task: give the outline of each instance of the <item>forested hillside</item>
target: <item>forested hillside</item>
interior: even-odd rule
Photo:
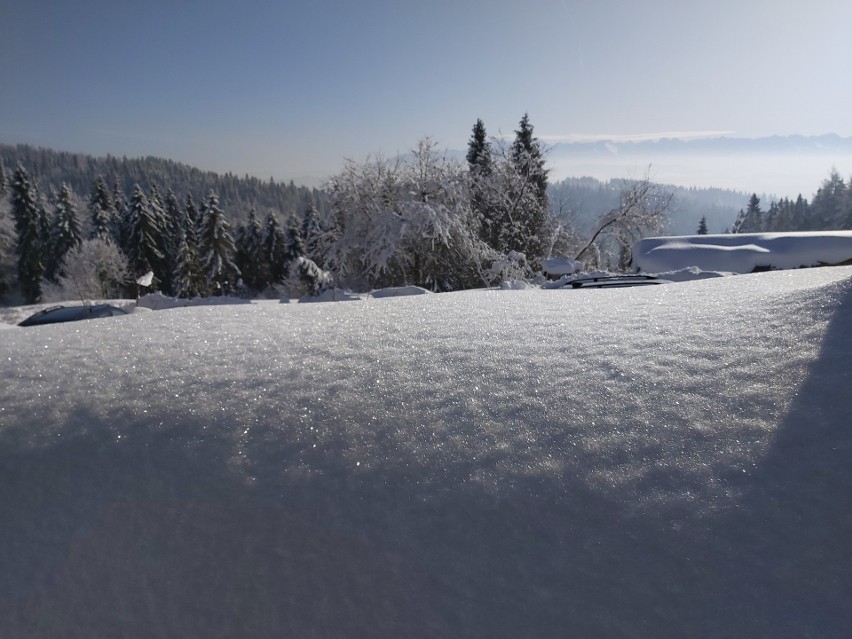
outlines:
[[[738,212],[748,197],[747,193],[718,188],[689,188],[672,185],[662,185],[663,189],[673,195],[662,233],[680,235],[696,232],[700,220],[704,218],[711,232],[722,233],[731,229]],[[618,206],[620,193],[634,181],[626,179],[616,179],[603,182],[591,177],[574,177],[564,179],[551,185],[548,192],[552,210],[559,219],[586,232],[592,231],[599,217],[602,213]]]
[[[130,194],[137,183],[147,193],[154,187],[164,192],[170,190],[179,195],[193,194],[197,198],[204,197],[212,191],[218,195],[220,204],[231,221],[243,219],[251,208],[265,212],[270,209],[281,215],[302,212],[312,203],[321,213],[326,210],[327,202],[323,191],[286,183],[262,180],[249,176],[239,177],[229,173],[223,175],[206,171],[166,159],[150,157],[142,158],[94,157],[89,155],[37,148],[26,145],[0,145],[0,157],[9,176],[18,164],[25,167],[37,186],[47,194],[51,188],[58,189],[62,183],[67,184],[71,191],[84,199],[88,198],[98,177],[102,177],[111,191]]]

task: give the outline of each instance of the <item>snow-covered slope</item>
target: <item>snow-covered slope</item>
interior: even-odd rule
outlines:
[[[484,291],[368,300],[358,304],[258,305],[182,308],[109,319],[0,332],[0,637],[804,637],[846,637],[852,633],[852,479],[851,394],[852,267],[769,273],[633,289]]]

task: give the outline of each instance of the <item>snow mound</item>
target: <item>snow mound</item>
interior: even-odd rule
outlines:
[[[349,291],[337,288],[332,289],[327,289],[318,295],[312,296],[304,296],[299,299],[299,304],[308,303],[314,303],[340,301],[357,301],[362,300],[360,296]]]
[[[557,276],[574,274],[582,270],[584,266],[582,262],[566,257],[554,257],[543,260],[543,270],[546,274]]]
[[[795,268],[848,263],[852,258],[852,231],[703,235],[646,238],[636,243],[633,248],[633,264],[642,272],[658,272],[697,267],[704,271],[725,271],[737,273],[748,273],[762,270]]]
[[[150,310],[161,310],[186,307],[227,305],[240,304],[250,304],[252,300],[233,296],[220,296],[200,297],[189,299],[170,297],[158,292],[140,297],[136,306],[152,309]]]
[[[852,267],[774,272],[573,296],[532,289],[509,295],[489,290],[401,298],[393,304],[251,305],[210,306],[6,332],[0,342],[0,616],[1,637],[566,637],[847,637],[852,626],[852,535],[851,394]]]
[[[405,296],[429,294],[432,292],[422,287],[414,286],[405,286],[401,287],[392,287],[376,290],[370,293],[370,296],[374,298],[401,297]]]
[[[499,289],[504,290],[524,290],[532,288],[536,288],[536,286],[525,281],[521,280],[505,280],[500,283]]]

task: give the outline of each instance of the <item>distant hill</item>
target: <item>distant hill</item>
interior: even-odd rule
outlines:
[[[293,213],[301,215],[311,202],[322,212],[327,208],[327,199],[324,191],[294,184],[260,180],[249,176],[239,177],[229,173],[222,175],[165,159],[152,157],[138,158],[99,157],[22,145],[0,145],[0,157],[10,174],[19,162],[42,189],[55,188],[66,182],[81,199],[87,199],[97,176],[103,176],[111,190],[116,182],[124,194],[130,194],[136,183],[148,192],[154,183],[163,193],[171,188],[181,201],[190,193],[199,203],[211,190],[217,193],[223,210],[233,219],[242,219],[252,207],[263,213],[273,211],[283,216]]]

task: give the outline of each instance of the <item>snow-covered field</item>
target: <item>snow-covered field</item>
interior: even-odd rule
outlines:
[[[364,300],[353,304],[256,304],[179,308],[69,324],[0,331],[0,637],[850,637],[852,629],[852,266],[767,273],[617,290],[496,290]]]

